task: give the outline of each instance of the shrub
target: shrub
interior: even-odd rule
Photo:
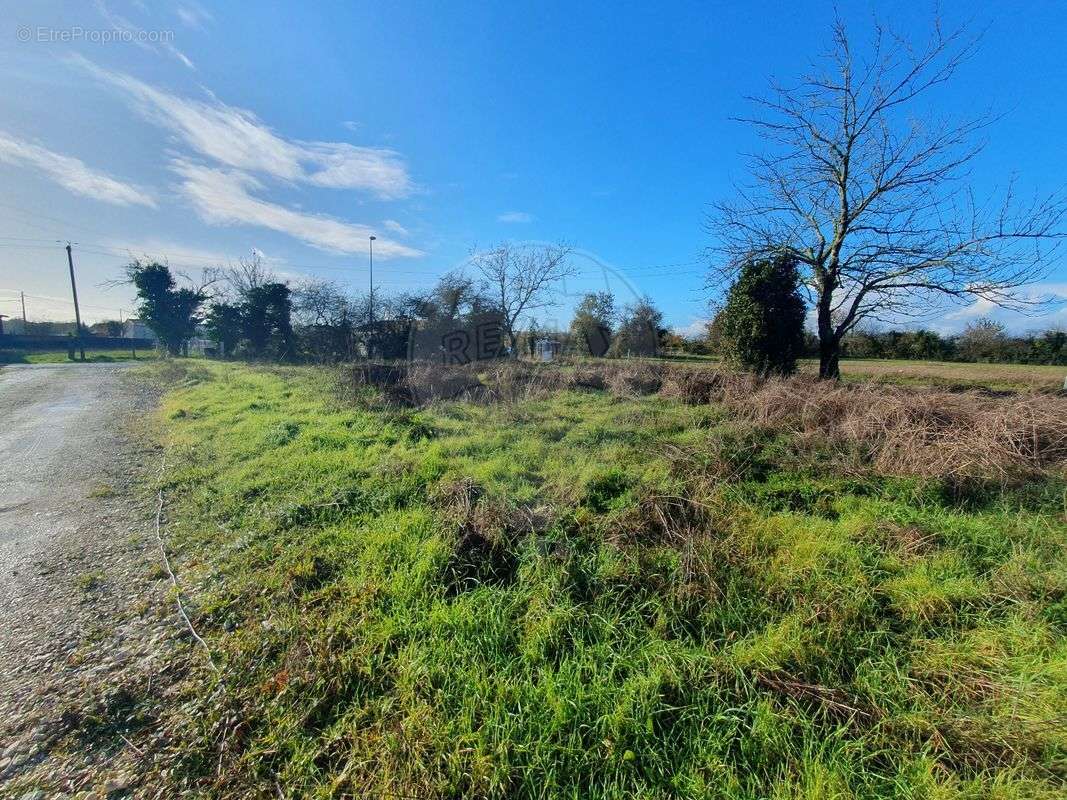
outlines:
[[[782,256],[769,260],[752,260],[743,265],[736,281],[731,287],[721,315],[722,350],[726,360],[733,365],[762,376],[792,374],[796,369],[796,363],[804,348],[804,304],[798,290],[799,278],[795,259]]]

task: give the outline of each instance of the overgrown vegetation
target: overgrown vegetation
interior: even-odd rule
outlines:
[[[158,338],[161,346],[171,355],[180,355],[186,342],[195,335],[197,326],[201,321],[200,308],[207,297],[203,286],[191,286],[179,287],[168,266],[160,263],[135,260],[125,267],[127,281],[135,287],[139,303],[138,312],[139,316]]]
[[[519,797],[1061,797],[1067,785],[1067,503],[1064,400],[1019,395],[1001,398],[783,381],[656,367],[494,365],[488,373],[332,372],[311,369],[171,364],[160,365],[175,383],[161,411],[169,454],[167,536],[185,581],[200,581],[200,604],[193,617],[223,670],[220,682],[205,668],[189,673],[177,711],[165,722],[175,749],[158,766],[157,781],[218,797],[286,796]],[[948,439],[987,455],[966,463],[940,452]]]
[[[741,267],[737,278],[731,286],[718,320],[724,356],[731,365],[751,371],[760,376],[792,374],[796,369],[797,359],[803,354],[805,307],[799,291],[799,277],[796,260],[785,254],[773,258],[750,260]]]

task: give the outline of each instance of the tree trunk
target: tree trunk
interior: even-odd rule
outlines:
[[[840,338],[835,331],[832,320],[832,288],[828,287],[822,290],[818,303],[818,329],[820,354],[819,375],[820,380],[838,380],[840,376],[839,362],[840,358]]]
[[[839,340],[835,337],[831,336],[829,340],[824,340],[820,339],[820,353],[819,376],[820,380],[836,380],[840,378],[840,370],[839,366],[840,354],[840,345]]]
[[[520,358],[518,334],[514,330],[513,325],[508,324],[505,328],[505,334],[508,346],[508,359],[517,360]]]

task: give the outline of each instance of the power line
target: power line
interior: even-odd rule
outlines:
[[[24,297],[32,299],[41,300],[53,303],[61,303],[67,305],[72,305],[71,299],[51,296],[37,295],[25,292]],[[122,309],[115,307],[108,307],[92,304],[80,303],[81,307],[104,311],[119,311]],[[13,298],[9,300],[0,298],[0,302],[15,303],[20,303],[19,299]],[[12,294],[19,294],[19,292],[14,290],[0,289],[0,292]]]
[[[2,202],[0,202],[0,207],[8,209],[31,219],[31,221],[26,223],[33,227],[43,230],[51,230],[32,221],[36,216],[60,224],[64,229],[73,228],[83,230],[98,236],[106,237],[109,235],[78,223],[74,223],[51,216],[45,213]],[[60,241],[59,237],[54,241]]]
[[[39,239],[24,237],[0,236],[0,240],[7,240],[31,242],[48,243],[54,243],[58,240],[43,239]]]
[[[655,265],[633,265],[626,267],[606,267],[608,271],[619,272],[634,278],[703,274],[703,270],[693,269],[680,269],[676,267],[693,266],[703,262],[697,261]],[[365,268],[361,266],[296,263],[285,261],[277,268],[281,271],[288,269],[335,271],[350,274],[358,274]],[[162,251],[156,255],[164,257],[173,266],[189,268],[202,268],[208,265],[221,265],[220,259],[171,251],[180,258],[191,261],[198,260],[204,264],[192,264],[181,261],[173,261]],[[123,257],[137,252],[133,247],[123,250],[105,245],[89,243],[82,243],[81,248],[82,252],[94,255]],[[389,274],[412,275],[435,275],[439,272],[436,267],[429,266],[424,268],[389,269]],[[0,241],[0,247],[10,247],[18,249],[50,249],[55,245],[10,243]],[[601,272],[604,268],[594,266],[578,270],[583,274],[593,274]]]
[[[0,247],[6,247],[18,249],[53,249],[56,245],[55,241],[54,243],[48,245],[40,244],[23,244],[7,242],[0,242]]]
[[[611,266],[597,264],[581,265],[577,270],[580,275],[587,276],[609,273],[618,273],[630,278],[650,280],[702,274],[704,270],[691,268],[704,264],[702,259],[642,265]],[[418,267],[388,269],[388,277],[379,284],[400,288],[425,285],[440,276],[442,269],[429,265]],[[159,248],[156,256],[179,268],[194,269],[228,265],[239,259],[228,259],[209,255]],[[37,219],[49,220],[66,228],[80,229],[105,238],[109,235],[83,225],[73,223],[31,209],[0,202],[0,208],[6,208],[25,218],[24,224],[50,233],[52,229],[38,223]],[[298,270],[337,272],[353,277],[360,275],[365,268],[361,265],[294,263],[286,261],[277,266],[277,271]],[[135,258],[135,252],[149,248],[124,247],[103,242],[80,242],[80,252],[94,256]],[[62,240],[29,237],[0,236],[0,248],[32,250],[50,250]],[[78,303],[55,297],[20,294],[20,298],[28,297],[49,302],[75,306],[75,316],[79,316]],[[80,304],[88,309],[112,313],[121,309],[91,304]],[[170,262],[169,255],[177,256],[181,261]],[[73,292],[73,266],[72,261],[70,265]],[[398,280],[389,278],[411,276]]]
[[[613,266],[608,267],[610,271],[657,274],[661,270],[672,268],[695,266],[703,263],[700,259],[657,264]],[[139,248],[130,247],[124,248],[103,243],[83,242],[78,244],[85,250],[98,255],[123,255],[135,253]],[[57,222],[62,225],[86,230],[102,236],[106,235],[80,225],[75,224],[38,212],[31,212],[16,206],[0,202],[0,206],[28,216],[34,215]],[[299,269],[308,269],[351,272],[358,271],[360,267],[334,265],[285,262],[283,266]],[[188,261],[199,261],[211,265],[219,264],[222,259],[216,257],[171,250],[167,253],[161,250],[157,255],[166,256],[173,255]],[[34,239],[29,237],[12,237],[0,236],[0,240],[7,240],[39,244],[42,248],[46,248],[50,242],[57,242],[61,240]],[[389,270],[394,273],[419,274],[436,270],[432,266],[424,270]],[[30,245],[10,245],[0,241],[0,246],[25,247]],[[594,266],[587,271],[596,271],[603,268]],[[33,225],[44,230],[43,226]]]

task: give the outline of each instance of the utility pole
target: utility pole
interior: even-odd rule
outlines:
[[[23,291],[20,291],[20,296],[22,312],[22,320],[24,324],[23,328],[23,332],[26,333],[26,328],[27,320],[25,302],[25,296]]]
[[[85,362],[85,355],[84,344],[82,340],[80,315],[72,254],[72,245],[68,241],[66,247],[75,313],[76,321],[76,329],[75,333],[80,353],[80,357],[81,361]]]
[[[370,336],[368,339],[368,357],[373,358],[373,343],[375,339],[374,318],[374,292],[373,269],[373,243],[376,239],[375,235],[369,235],[369,269],[370,291],[369,298]]]

